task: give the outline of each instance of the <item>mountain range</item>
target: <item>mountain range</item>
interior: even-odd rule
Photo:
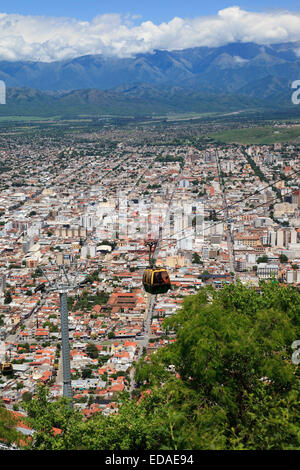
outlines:
[[[180,111],[221,111],[260,106],[267,107],[291,106],[291,83],[300,78],[300,42],[294,43],[273,44],[269,46],[252,43],[234,43],[215,48],[201,47],[176,51],[156,51],[131,58],[106,57],[101,55],[90,55],[57,62],[16,62],[0,61],[0,80],[4,80],[8,88],[7,106],[10,102],[10,113],[27,104],[32,110],[47,106],[54,107],[58,111],[67,107],[74,110],[90,111],[100,107],[102,112],[141,112],[146,113]]]

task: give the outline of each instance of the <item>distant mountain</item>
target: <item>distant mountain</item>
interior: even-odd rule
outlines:
[[[28,112],[62,112],[67,109],[71,112],[115,113],[130,114],[193,111],[201,112],[216,111],[227,111],[256,106],[278,107],[291,105],[291,83],[300,78],[300,42],[264,46],[251,43],[236,43],[214,48],[203,47],[174,51],[156,51],[152,54],[140,54],[133,58],[120,59],[98,55],[85,56],[66,61],[48,63],[36,62],[0,62],[0,79],[4,80],[9,88],[6,110],[10,114],[27,107]],[[0,107],[0,115],[4,113],[4,107]]]
[[[215,48],[201,47],[176,51],[156,51],[152,54],[140,54],[133,58],[120,59],[115,57],[107,57],[100,55],[91,55],[63,61],[50,63],[36,62],[12,62],[4,61],[0,62],[0,79],[4,80],[8,87],[27,87],[42,90],[71,90],[92,88],[106,90],[126,84],[146,83],[154,86],[161,85],[174,86],[206,92],[217,93],[251,94],[252,89],[256,88],[259,80],[277,78],[280,82],[280,89],[289,93],[289,86],[293,80],[300,79],[300,42],[279,44],[264,46],[251,43],[235,43]],[[264,95],[264,91],[260,89],[260,95]],[[266,91],[267,96],[270,90]]]

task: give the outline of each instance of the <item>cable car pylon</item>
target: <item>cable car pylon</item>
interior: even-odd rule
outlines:
[[[79,287],[81,283],[76,283],[80,270],[80,266],[77,270],[74,279],[71,279],[66,270],[64,265],[59,265],[59,268],[57,276],[55,280],[51,282],[43,269],[41,269],[49,284],[47,287],[44,283],[37,287],[36,290],[42,290],[46,292],[55,292],[59,293],[60,305],[61,334],[62,348],[63,376],[63,396],[69,400],[71,408],[73,408],[73,396],[71,379],[70,358],[69,330],[68,321],[67,293]]]

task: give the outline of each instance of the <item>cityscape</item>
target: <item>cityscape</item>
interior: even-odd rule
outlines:
[[[0,116],[0,379],[1,421],[14,420],[16,434],[0,436],[0,450],[31,448],[42,450],[85,449],[100,450],[187,449],[240,450],[299,449],[299,359],[296,349],[299,343],[300,231],[300,118],[284,108],[282,117],[277,109],[257,110],[223,112],[149,114],[133,116],[72,114],[68,108],[65,116]],[[118,427],[125,436],[132,424],[121,425],[124,411],[145,406],[151,437],[135,423],[144,438],[119,442],[115,435],[107,437],[107,445],[83,440],[80,444],[68,437],[69,428],[64,429],[58,416],[38,427],[35,411],[46,406],[47,399],[51,411],[69,409],[80,431],[81,423],[96,423],[99,415],[106,430],[119,417]],[[164,389],[166,395],[177,389],[176,413],[188,413],[179,426],[171,420],[165,437],[161,438],[158,422],[152,423],[147,407],[159,402]],[[244,430],[244,416],[256,415],[251,403],[242,400],[236,419],[230,400],[242,391],[248,400],[253,392],[258,414],[265,416],[266,432],[274,441],[261,437],[252,422],[254,436]],[[270,400],[285,400],[281,417],[276,421],[255,386],[270,389]],[[167,273],[168,289],[149,291],[156,281],[145,280],[147,271]],[[226,374],[221,376],[210,346],[213,341],[217,351],[228,348],[220,360]],[[207,410],[186,441],[188,420]],[[241,337],[254,341],[260,357],[250,366],[254,349],[241,343]],[[220,432],[221,408],[225,410],[228,421]],[[2,95],[1,112],[10,103]],[[212,331],[213,320],[225,326]],[[194,404],[185,412],[184,400]],[[192,337],[193,333],[206,331],[205,336]],[[233,387],[228,396],[220,388]],[[199,402],[192,402],[193,393],[199,394]],[[284,435],[281,442],[274,436],[282,431]],[[160,424],[164,415],[157,404]],[[290,411],[291,423],[282,415]]]

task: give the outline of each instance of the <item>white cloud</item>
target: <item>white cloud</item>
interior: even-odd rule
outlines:
[[[220,10],[216,16],[199,17],[190,19],[176,17],[167,23],[162,23],[157,25],[150,21],[141,22],[138,16],[122,16],[118,14],[108,14],[97,16],[91,21],[81,21],[70,18],[59,18],[32,16],[0,13],[0,60],[30,60],[51,61],[71,58],[89,54],[101,54],[122,57],[134,56],[139,53],[151,52],[155,49],[173,50],[201,46],[213,47],[236,41],[245,42],[255,42],[261,44],[267,44],[300,40],[300,14],[286,11],[276,11],[261,13],[249,12],[242,10],[236,6]]]
[[[249,60],[243,58],[239,56],[233,56],[234,63],[235,61],[238,64],[243,64],[248,62]]]

